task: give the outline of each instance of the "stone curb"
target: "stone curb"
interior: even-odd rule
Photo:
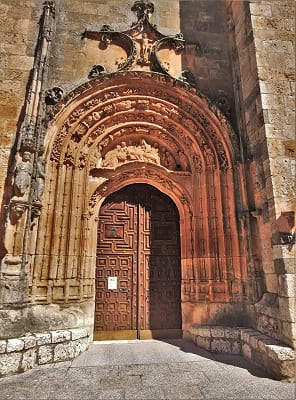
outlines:
[[[214,353],[240,354],[245,358],[253,362],[277,378],[283,380],[293,382],[295,381],[295,351],[291,348],[272,338],[250,328],[238,327],[210,326],[201,326],[194,323],[189,330],[189,332],[194,343],[203,348]]]
[[[36,366],[46,364],[72,360],[89,347],[90,340],[88,331],[84,328],[78,328],[76,329],[62,330],[37,333],[29,333],[22,337],[18,338],[13,338],[5,340],[0,340],[0,377],[26,371]]]

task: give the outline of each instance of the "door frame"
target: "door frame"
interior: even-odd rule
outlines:
[[[166,329],[141,329],[139,325],[140,311],[140,294],[139,290],[140,284],[140,270],[139,246],[140,240],[139,231],[140,227],[139,220],[140,222],[139,206],[137,212],[137,263],[136,267],[137,271],[136,300],[136,330],[114,330],[96,331],[94,326],[94,340],[105,340],[136,339],[168,338],[177,338],[182,337],[182,328]],[[171,202],[170,207],[175,207],[178,219],[177,224],[179,238],[178,242],[179,252],[179,266],[178,266],[180,274],[179,284],[180,296],[180,312],[181,326],[182,324],[182,305],[181,301],[182,285],[181,251],[181,241],[180,214],[175,202],[166,194],[150,183],[144,183],[149,187],[154,189],[159,196],[167,197]],[[138,184],[144,184],[140,182],[134,182],[134,183],[126,185],[108,194],[101,203],[98,213],[97,226],[99,229],[101,208],[106,200],[115,193]],[[97,290],[95,290],[95,299],[96,301]],[[97,234],[97,239],[99,236],[99,231]],[[99,256],[97,252],[96,260]],[[97,279],[95,274],[95,276],[95,282]],[[144,291],[142,295],[145,295]],[[148,279],[150,280],[150,275]],[[145,271],[143,271],[144,275]],[[147,324],[147,322],[143,324]]]

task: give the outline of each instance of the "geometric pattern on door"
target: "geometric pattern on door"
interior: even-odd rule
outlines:
[[[95,332],[126,332],[135,332],[135,337],[155,336],[179,335],[181,331],[181,311],[180,296],[181,278],[180,255],[179,215],[175,205],[170,198],[151,186],[144,184],[136,184],[128,186],[109,196],[102,205],[99,214],[96,268]],[[116,282],[113,288],[108,287],[108,281],[110,277]],[[103,334],[103,338],[109,337]]]

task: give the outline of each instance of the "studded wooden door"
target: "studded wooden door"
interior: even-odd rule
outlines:
[[[181,280],[180,261],[179,216],[175,205],[168,197],[149,185],[141,184],[135,184],[127,187],[109,196],[100,209],[98,228],[96,279],[95,330],[95,339],[118,338],[137,338],[179,336],[181,331],[180,284]]]

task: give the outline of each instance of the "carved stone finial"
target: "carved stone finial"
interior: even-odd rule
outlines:
[[[97,78],[105,74],[106,74],[106,70],[104,66],[100,65],[94,65],[89,73],[88,78],[91,79]]]
[[[138,20],[139,20],[145,17],[146,16],[149,20],[154,11],[154,5],[152,2],[148,2],[143,0],[138,0],[137,2],[136,0],[131,9],[132,11],[136,12],[136,13]]]
[[[53,0],[48,0],[44,2],[43,5],[44,9],[46,9],[46,8],[50,10],[53,14],[54,16],[55,14],[55,1]]]
[[[112,32],[114,32],[112,28],[108,25],[106,24],[102,26],[100,33],[100,38],[101,42],[104,46],[108,47],[108,46],[112,41]]]
[[[53,105],[58,103],[62,98],[64,94],[64,90],[59,87],[52,87],[54,88],[50,89],[46,92],[45,99],[47,104]]]

